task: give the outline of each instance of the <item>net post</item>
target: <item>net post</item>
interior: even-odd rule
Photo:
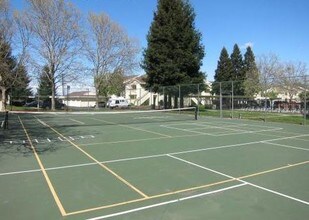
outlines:
[[[195,120],[197,120],[198,112],[198,107],[196,105],[194,114]]]
[[[6,131],[8,128],[8,111],[5,111],[4,123],[3,127]]]

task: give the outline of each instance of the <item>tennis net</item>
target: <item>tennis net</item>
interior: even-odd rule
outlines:
[[[160,123],[176,121],[193,120],[197,120],[197,112],[196,107],[187,107],[185,108],[170,109],[154,110],[137,110],[139,111],[121,109],[117,110],[106,111],[98,112],[37,112],[11,112],[11,114],[22,114],[23,120],[27,120],[40,119],[47,122],[50,121],[56,122],[57,121],[59,122],[59,126],[61,126],[62,122],[65,118],[72,120],[80,120],[87,123],[80,123],[80,125],[88,125],[87,121],[92,124],[96,121],[99,125],[126,124],[153,123]]]

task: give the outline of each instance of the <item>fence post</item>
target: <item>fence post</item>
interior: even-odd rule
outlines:
[[[232,117],[230,118],[233,118],[234,108],[234,84],[232,80],[232,90],[231,97],[232,95],[231,100],[232,98],[231,102],[233,103],[231,103],[232,109]]]
[[[198,89],[197,87],[198,91],[198,97],[197,110],[197,114],[199,114],[199,110],[200,100],[200,93],[199,84],[197,84]]]
[[[178,107],[180,113],[180,103],[181,105],[180,101],[181,91],[181,86],[179,83],[179,92],[178,103]]]
[[[222,93],[221,82],[219,83],[220,87],[220,118],[223,118],[222,105]]]
[[[166,101],[165,92],[165,88],[163,85],[163,109],[166,109]]]
[[[90,90],[91,89],[87,88],[87,101],[88,111],[90,111]],[[67,104],[67,109],[68,107],[68,102]]]
[[[306,125],[307,115],[307,104],[306,106],[307,100],[307,93],[306,95],[307,91],[307,78],[305,75],[305,87],[304,102],[304,123],[302,124]]]
[[[38,92],[37,101],[37,111],[39,111],[40,105],[40,96],[39,92]],[[38,91],[38,88],[37,90]],[[42,102],[42,104],[43,104],[43,103]]]
[[[66,93],[67,97],[66,96],[67,100],[67,105],[65,109],[67,112],[69,109],[69,99],[70,87],[71,86],[67,85],[67,95]],[[88,92],[88,94],[89,94],[89,93]],[[98,107],[98,106],[97,105],[97,107]]]

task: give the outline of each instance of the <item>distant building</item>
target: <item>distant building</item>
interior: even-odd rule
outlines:
[[[61,98],[63,101],[63,103],[70,107],[94,107],[96,104],[96,97],[94,92],[88,91],[79,91],[70,93],[66,96],[61,97]]]
[[[156,94],[152,93],[145,89],[146,82],[144,80],[144,76],[131,76],[133,77],[128,77],[124,82],[125,87],[124,96],[129,102],[132,105],[140,106],[143,105],[150,105],[153,103],[151,103],[153,99]]]

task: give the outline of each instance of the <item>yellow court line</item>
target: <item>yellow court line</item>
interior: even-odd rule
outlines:
[[[97,121],[99,121],[104,122],[115,125],[128,128],[141,131],[150,133],[166,137],[170,138],[173,136],[163,134],[161,133],[151,131],[139,128],[126,125],[122,124],[119,124],[112,122],[101,119],[96,119],[90,118]]]
[[[68,213],[66,214],[69,215],[81,214],[83,213],[93,211],[120,206],[138,202],[166,196],[170,195],[174,195],[180,193],[197,190],[200,189],[209,187],[226,183],[234,181],[236,181],[236,178],[231,178],[233,179],[229,179],[221,181],[208,184],[200,186],[184,189],[166,193],[150,196],[148,198],[144,198],[132,200],[127,201],[113,204],[97,207],[92,208]]]
[[[45,126],[46,126],[52,130],[64,139],[66,140],[75,147],[91,159],[95,162],[100,166],[109,172],[113,175],[119,180],[125,184],[139,194],[145,198],[148,198],[148,196],[140,190],[138,189],[126,180],[120,176],[112,170],[102,163],[96,159],[80,147],[69,139],[63,135],[55,129],[46,123],[42,121],[35,116],[34,116],[39,122]]]
[[[42,163],[37,153],[35,148],[34,147],[30,137],[19,115],[18,117],[20,122],[26,135],[31,147],[31,148],[33,151],[37,161],[44,176],[50,190],[59,209],[61,213],[62,216],[66,216],[67,214],[56,192],[50,180],[49,176],[48,176],[43,164]]]
[[[285,169],[288,168],[297,166],[302,165],[309,163],[309,161],[306,161],[302,162],[294,164],[288,164],[288,165],[277,168],[272,169],[260,172],[259,172],[252,174],[247,175],[236,178],[239,179],[243,179],[256,176],[272,172]]]
[[[298,163],[289,165],[260,172],[255,173],[248,175],[235,178],[232,178],[208,184],[189,188],[175,191],[166,193],[159,194],[151,196],[144,198],[126,201],[124,202],[116,203],[108,205],[91,208],[68,213],[67,212],[68,217],[70,215],[80,214],[93,211],[105,209],[134,203],[162,197],[170,195],[174,195],[180,193],[197,190],[226,183],[235,181],[239,181],[239,180],[268,173],[284,169],[302,165],[309,163],[309,161],[305,161]]]

